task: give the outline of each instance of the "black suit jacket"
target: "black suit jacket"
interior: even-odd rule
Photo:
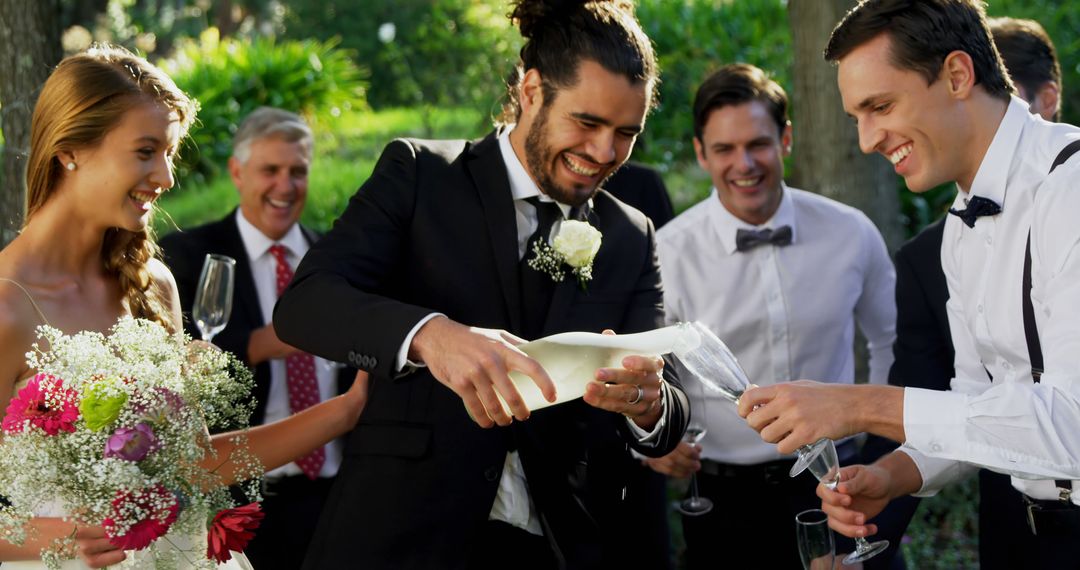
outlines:
[[[648,455],[664,455],[675,447],[684,430],[689,411],[684,394],[675,386],[668,393],[668,411],[657,447],[640,446],[620,415],[597,410],[579,400],[541,410],[507,428],[480,429],[468,416],[460,398],[423,369],[399,378],[394,366],[396,354],[416,322],[435,310],[468,325],[519,331],[523,303],[519,290],[516,221],[509,181],[495,135],[476,142],[397,140],[388,145],[373,172],[326,237],[309,252],[275,311],[275,326],[282,339],[324,357],[358,363],[373,374],[370,396],[360,423],[348,440],[343,466],[304,566],[308,568],[462,568],[485,554],[477,539],[492,507],[507,452],[516,446],[546,535],[563,568],[599,568],[611,563],[610,553],[627,550],[627,519],[622,504],[631,446]],[[555,287],[543,335],[572,330],[634,332],[662,325],[662,295],[652,227],[644,215],[600,191],[588,220],[604,234],[587,294],[570,278]]]
[[[206,255],[210,253],[226,255],[236,260],[236,270],[232,312],[227,326],[213,338],[213,343],[247,363],[248,342],[253,331],[267,324],[261,311],[249,260],[240,235],[233,211],[220,220],[196,227],[171,233],[160,240],[164,258],[176,280],[184,317],[184,329],[194,338],[201,336],[190,315],[200,275]],[[254,367],[255,390],[253,396],[257,405],[251,419],[252,426],[264,423],[266,401],[270,387],[270,363],[264,362]],[[355,376],[356,370],[347,368],[340,371],[338,377],[338,393],[345,391]],[[301,230],[309,243],[315,243],[319,238],[318,234],[301,225]]]
[[[949,297],[946,280],[941,265],[941,250],[945,218],[928,226],[897,251],[895,258],[896,271],[897,337],[893,347],[895,359],[889,374],[889,383],[893,385],[940,390],[948,390],[954,373],[954,353],[946,310],[946,303]],[[919,504],[919,499],[911,496],[894,500],[873,520],[879,527],[879,536],[890,541],[890,552],[895,553],[899,546],[901,539]],[[870,435],[863,449],[863,461],[867,463],[874,461],[897,447],[897,443],[878,436]],[[867,569],[887,568],[892,555],[888,553],[866,563]]]
[[[604,189],[622,201],[640,210],[650,218],[657,230],[674,218],[673,205],[662,178],[657,171],[649,167],[635,163],[627,162],[614,173],[604,184]]]

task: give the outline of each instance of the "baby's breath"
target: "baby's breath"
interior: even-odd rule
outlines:
[[[156,568],[214,568],[214,564],[206,560],[205,536],[208,514],[234,505],[219,477],[198,465],[210,452],[206,425],[219,429],[245,428],[253,405],[250,398],[254,385],[250,371],[226,352],[195,345],[184,334],[171,334],[155,322],[124,317],[106,335],[90,331],[69,335],[48,326],[38,327],[39,340],[26,355],[30,368],[63,380],[63,387],[83,396],[126,397],[118,414],[98,414],[96,420],[107,425],[91,431],[81,414],[74,423],[75,431],[50,435],[26,422],[20,432],[6,433],[0,443],[0,494],[12,504],[0,507],[0,538],[19,545],[27,539],[28,520],[35,515],[66,516],[81,523],[100,525],[108,517],[113,517],[118,532],[132,528],[146,513],[138,505],[113,505],[120,493],[162,486],[176,499],[180,512],[169,533],[138,558]],[[150,425],[158,445],[140,461],[104,456],[107,441],[122,428],[132,429],[141,424]],[[231,456],[243,476],[254,478],[263,470],[240,435]],[[69,545],[57,543],[42,552],[42,560],[48,568],[58,568]],[[159,547],[159,542],[174,542],[179,534],[201,536],[202,544],[189,548]],[[257,485],[250,482],[244,487],[257,499]]]

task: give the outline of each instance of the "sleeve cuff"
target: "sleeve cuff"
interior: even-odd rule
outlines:
[[[394,369],[400,376],[408,374],[419,368],[426,367],[426,364],[408,360],[408,352],[414,338],[418,331],[428,322],[434,318],[445,315],[441,313],[431,313],[416,323],[406,336],[396,356]]]
[[[667,382],[661,379],[660,401],[661,405],[661,417],[651,431],[646,431],[640,427],[629,417],[625,417],[632,434],[638,438],[638,443],[648,446],[655,446],[659,439],[659,435],[662,431],[666,423],[668,412],[667,408],[669,399],[667,393],[669,389]]]

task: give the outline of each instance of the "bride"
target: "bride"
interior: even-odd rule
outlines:
[[[96,47],[61,61],[44,85],[34,110],[27,173],[26,223],[20,233],[0,254],[0,419],[7,402],[34,372],[25,362],[39,324],[49,324],[68,334],[85,330],[106,332],[121,316],[130,315],[155,321],[171,331],[182,330],[178,295],[172,274],[158,258],[149,223],[157,197],[173,186],[173,159],[195,115],[196,104],[158,68],[120,48]],[[367,377],[361,372],[348,392],[279,422],[252,428],[248,433],[249,447],[267,469],[286,464],[352,429],[366,400]],[[0,540],[0,560],[5,568],[41,568],[40,551],[56,538],[75,536],[78,562],[69,562],[65,568],[98,568],[122,562],[129,555],[111,544],[100,527],[77,526],[58,517],[38,516],[30,523],[35,530],[21,547]],[[219,457],[229,457],[229,433],[211,439]],[[227,463],[217,470],[229,483],[233,471]],[[242,556],[228,568],[247,567]]]

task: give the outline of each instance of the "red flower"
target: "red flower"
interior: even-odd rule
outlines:
[[[208,532],[208,544],[207,557],[221,563],[228,561],[231,557],[231,551],[242,552],[254,535],[254,531],[259,525],[265,514],[261,510],[259,503],[250,504],[218,512],[215,516]]]
[[[156,486],[134,492],[120,491],[112,502],[113,516],[106,518],[102,524],[112,544],[124,550],[140,550],[145,548],[157,539],[166,534],[177,518],[179,507],[176,497],[160,484]],[[121,535],[116,534],[121,521],[129,521],[134,516],[142,516],[141,520],[127,524],[127,532]]]
[[[0,430],[8,434],[21,433],[28,422],[53,437],[62,431],[75,432],[74,424],[79,417],[78,402],[78,393],[74,390],[64,388],[62,379],[46,374],[36,374],[8,405]]]

